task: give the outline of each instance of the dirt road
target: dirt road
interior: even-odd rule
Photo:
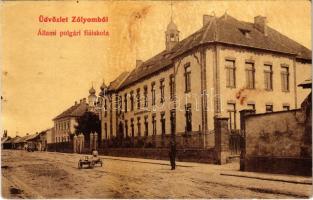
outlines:
[[[238,164],[231,164],[223,166],[193,163],[178,163],[178,167],[175,171],[171,171],[168,162],[144,159],[125,159],[114,157],[102,157],[104,161],[104,166],[91,169],[77,169],[77,162],[82,155],[47,152],[28,152],[17,150],[4,150],[2,153],[2,196],[5,198],[286,198],[307,197],[311,195],[311,185],[306,185],[244,178],[219,175],[222,172],[236,170]]]

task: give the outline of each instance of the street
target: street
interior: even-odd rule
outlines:
[[[98,166],[93,169],[78,169],[77,164],[79,159],[85,155],[48,152],[28,152],[21,150],[2,150],[2,196],[5,198],[306,198],[311,196],[311,184],[295,183],[290,182],[266,180],[227,175],[223,175],[237,172],[239,168],[239,163],[232,163],[225,165],[202,164],[198,163],[177,162],[177,169],[172,171],[170,168],[169,161],[101,156],[104,162],[102,167]],[[287,180],[301,179],[301,177],[279,175],[290,179]]]

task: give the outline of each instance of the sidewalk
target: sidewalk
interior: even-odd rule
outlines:
[[[220,175],[225,176],[232,176],[237,177],[250,178],[264,180],[273,181],[277,181],[289,183],[301,184],[312,185],[312,177],[307,177],[290,175],[280,174],[275,174],[263,173],[253,172],[233,171],[229,172],[228,170],[228,172],[224,172],[220,173]]]

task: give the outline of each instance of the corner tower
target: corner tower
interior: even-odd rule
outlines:
[[[176,25],[173,21],[172,18],[169,24],[168,23],[167,30],[165,32],[165,40],[166,50],[168,51],[172,49],[179,41],[179,33],[178,29]]]

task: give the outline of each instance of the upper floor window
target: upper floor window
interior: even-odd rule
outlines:
[[[236,86],[236,82],[235,65],[235,61],[233,60],[227,60],[225,61],[226,73],[226,87],[233,88],[237,87]]]
[[[105,99],[104,103],[105,101],[104,106],[104,110],[105,108],[104,115],[106,118],[107,114],[107,99]]]
[[[173,73],[171,76],[170,74],[170,78],[169,76],[170,80],[169,82],[170,88],[170,98],[173,100],[175,97],[175,79]]]
[[[185,67],[184,77],[185,75],[185,92],[187,93],[191,91],[191,70],[190,63],[186,63],[188,64],[185,64],[184,69]]]
[[[163,103],[164,103],[164,99],[165,101],[164,96],[164,87],[165,87],[164,83],[164,79],[161,79],[160,82],[160,91],[161,95],[160,99],[161,97],[160,102]]]
[[[125,93],[124,96],[124,108],[126,114],[127,111],[127,93]]]
[[[273,83],[272,76],[273,72],[272,69],[272,65],[265,64],[264,67],[264,77],[265,89],[268,90],[273,90]]]
[[[139,111],[140,107],[140,103],[141,105],[140,98],[140,90],[138,87],[136,96],[137,100],[137,108]]]
[[[266,104],[266,112],[268,113],[269,112],[273,112],[273,105],[271,104]]]
[[[144,107],[147,107],[148,105],[148,90],[147,86],[144,86]]]
[[[130,110],[133,111],[134,109],[134,94],[133,93],[135,92],[131,91],[130,94]]]
[[[255,87],[255,72],[254,63],[248,62],[246,62],[245,64],[246,68],[245,66],[246,74],[246,87],[250,89],[254,89]]]
[[[284,65],[282,66],[281,67],[281,74],[282,90],[284,92],[288,92],[290,88],[289,87],[289,67]]]
[[[151,89],[152,101],[152,105],[155,105],[156,100],[155,99],[155,83],[154,81],[151,85]]]
[[[119,96],[119,100],[118,98],[119,102],[119,113],[123,112],[122,111],[122,96]]]
[[[192,116],[191,105],[190,103],[186,105],[185,108],[185,118],[186,128],[185,126],[186,132],[188,132],[192,131]]]
[[[118,106],[119,100],[119,96],[117,95],[115,95],[115,110],[117,111],[119,107]]]

